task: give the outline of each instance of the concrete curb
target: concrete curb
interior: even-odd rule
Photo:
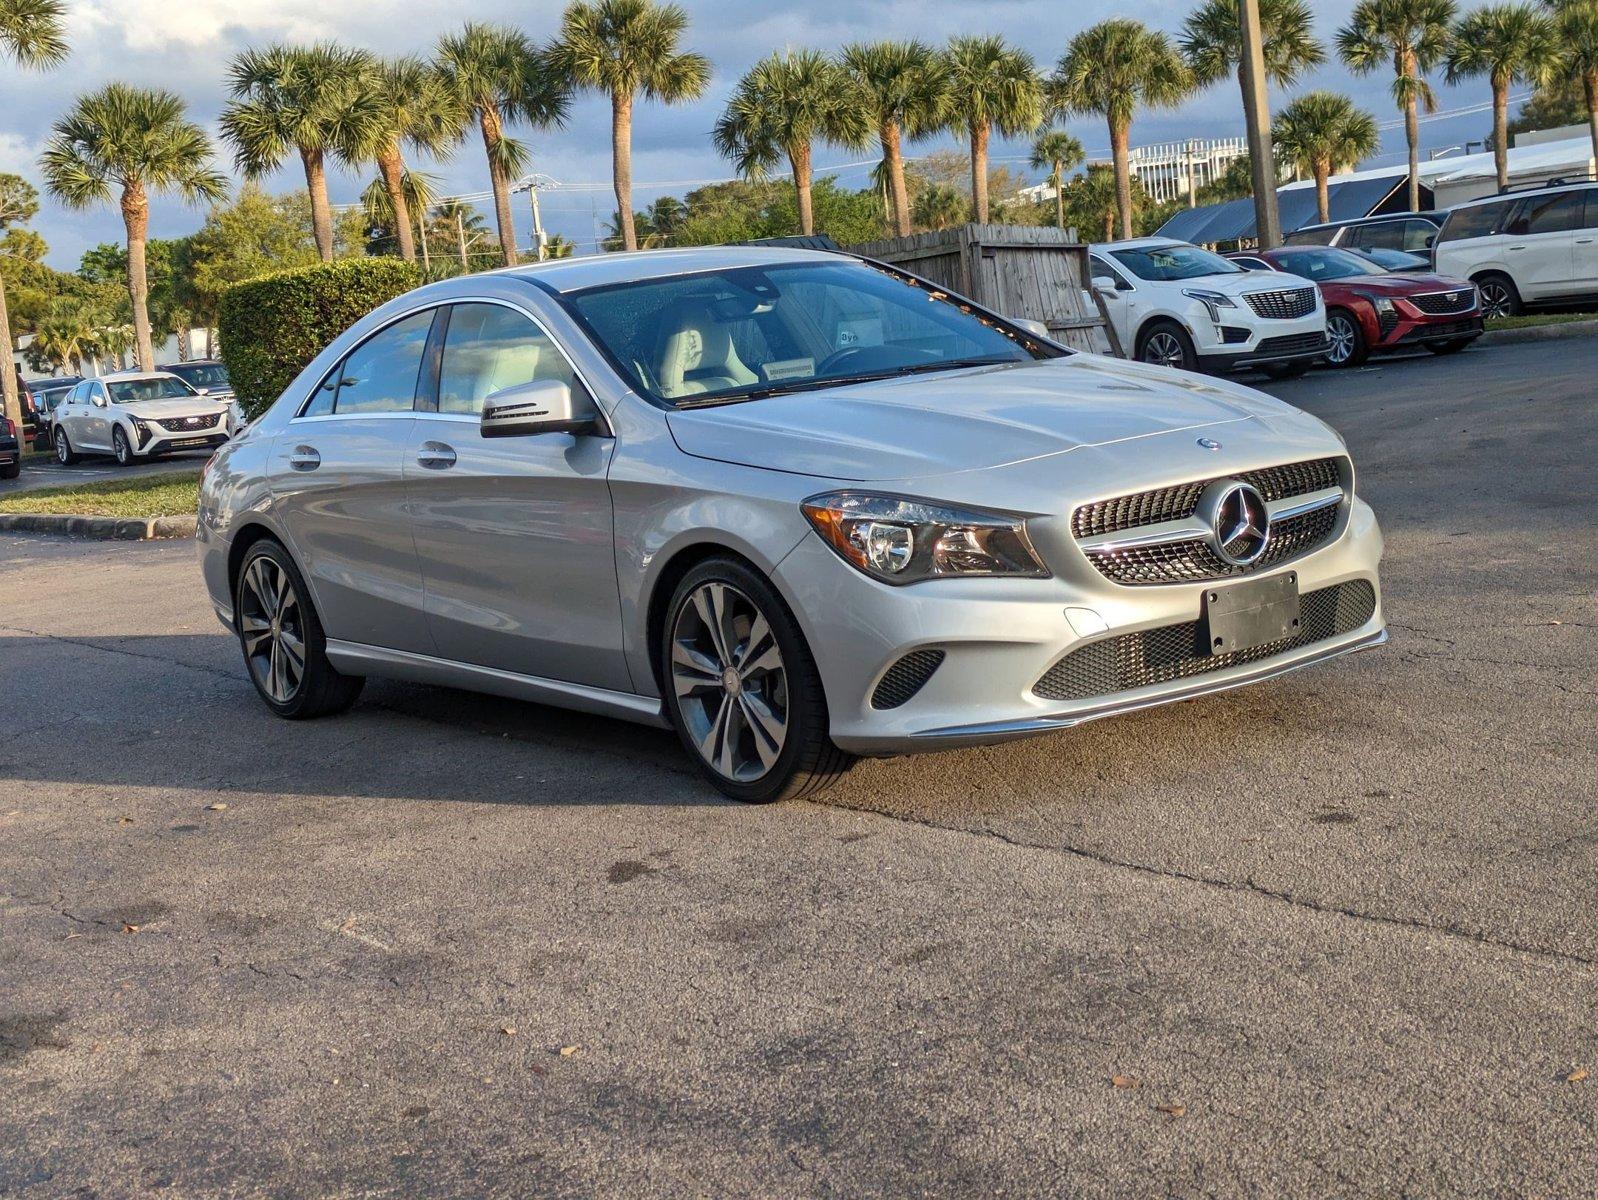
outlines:
[[[1475,343],[1482,346],[1564,340],[1598,336],[1598,320],[1568,322],[1512,329],[1496,330],[1489,329]]]
[[[49,514],[0,514],[0,532],[25,532],[54,534],[104,540],[146,540],[193,537],[197,518],[189,515],[146,518],[126,518]]]

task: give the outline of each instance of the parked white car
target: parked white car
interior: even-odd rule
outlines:
[[[1484,315],[1490,320],[1516,315],[1526,307],[1571,302],[1598,295],[1598,183],[1554,184],[1468,202],[1452,209],[1439,234],[1434,251],[1436,273],[1471,279],[1481,290]]]
[[[180,378],[165,372],[124,372],[82,381],[54,412],[52,438],[57,460],[67,466],[86,453],[112,454],[121,465],[172,451],[220,446],[231,436],[230,399],[202,396]]]
[[[1267,279],[1205,249],[1172,239],[1142,238],[1091,247],[1093,287],[1101,298],[1126,356],[1143,362],[1187,370],[1227,371],[1254,366],[1277,378],[1301,374],[1327,352],[1326,311],[1316,284],[1281,273]]]

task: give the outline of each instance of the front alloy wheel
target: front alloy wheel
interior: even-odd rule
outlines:
[[[716,557],[691,569],[677,585],[662,620],[658,658],[666,710],[685,748],[714,786],[735,800],[762,803],[811,794],[833,783],[853,761],[831,741],[826,700],[817,669],[796,620],[768,581],[741,561]]]
[[[1145,342],[1143,361],[1150,364],[1181,370],[1186,364],[1186,352],[1178,336],[1173,330],[1162,329],[1153,333]]]
[[[293,700],[300,687],[305,668],[305,643],[299,599],[287,572],[271,558],[263,555],[252,560],[242,574],[239,596],[240,629],[246,661],[257,686],[274,703],[286,706]]]
[[[118,464],[125,467],[132,465],[134,456],[131,445],[125,431],[118,425],[113,431],[113,450],[115,458]]]
[[[1357,334],[1351,317],[1342,313],[1333,313],[1328,316],[1327,323],[1328,347],[1326,358],[1333,367],[1341,367],[1349,364],[1355,353]]]
[[[1518,304],[1518,297],[1511,284],[1499,279],[1490,279],[1481,283],[1480,288],[1483,317],[1488,321],[1504,319],[1515,315]]]
[[[672,682],[687,732],[705,763],[729,781],[755,783],[773,768],[786,742],[789,724],[788,678],[784,660],[770,624],[751,599],[726,582],[712,581],[699,586],[679,610],[672,638]]]

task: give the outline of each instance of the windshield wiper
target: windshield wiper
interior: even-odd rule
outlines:
[[[679,409],[709,407],[760,399],[797,392],[879,381],[898,377],[980,366],[1007,364],[1025,360],[989,357],[944,360],[898,367],[881,371],[842,376],[804,378],[677,404]]]

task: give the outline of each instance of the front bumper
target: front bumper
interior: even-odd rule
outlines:
[[[1383,643],[1386,637],[1378,578],[1383,539],[1372,511],[1356,497],[1340,535],[1325,547],[1252,578],[1295,571],[1301,595],[1355,581],[1367,582],[1375,599],[1368,620],[1328,637],[1208,673],[1066,701],[1046,699],[1037,692],[1046,674],[1067,656],[1095,642],[1195,621],[1201,616],[1205,583],[1128,588],[1087,573],[1041,580],[942,580],[896,589],[874,582],[841,561],[815,536],[808,537],[778,566],[778,581],[803,624],[827,694],[833,740],[844,750],[865,755],[890,755],[1004,741],[1064,729],[1090,720],[1235,688]],[[916,649],[943,652],[938,666],[908,701],[889,709],[874,708],[872,701],[889,670]]]
[[[230,438],[224,427],[220,426],[210,430],[191,432],[170,432],[151,426],[148,431],[137,438],[135,449],[138,454],[147,455],[196,449],[213,449],[226,443]]]
[[[1254,366],[1283,364],[1299,361],[1314,361],[1324,357],[1329,347],[1323,320],[1320,330],[1257,339],[1254,348],[1243,352],[1210,352],[1199,355],[1205,370],[1221,373]]]
[[[1458,316],[1426,317],[1419,319],[1402,319],[1378,344],[1382,349],[1421,345],[1429,343],[1473,339],[1482,335],[1485,327],[1480,312]]]

